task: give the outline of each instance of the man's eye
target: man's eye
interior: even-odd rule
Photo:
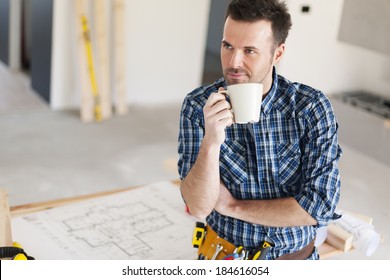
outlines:
[[[229,49],[232,49],[232,46],[227,44],[223,44],[223,48],[231,50]]]
[[[245,52],[247,54],[251,54],[255,53],[254,50],[250,49],[246,49]]]

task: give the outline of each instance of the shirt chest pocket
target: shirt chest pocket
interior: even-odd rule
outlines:
[[[301,162],[301,153],[300,148],[298,142],[281,142],[277,144],[277,150],[278,172],[278,180],[279,184],[287,186],[292,186],[300,178]]]
[[[226,184],[232,183],[236,185],[240,185],[242,183],[247,181],[248,177],[247,171],[246,156],[246,150],[244,145],[240,142],[236,140],[226,140],[224,144],[221,146],[220,163],[220,173],[223,180]]]

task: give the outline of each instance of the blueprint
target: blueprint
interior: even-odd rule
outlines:
[[[194,228],[195,219],[186,212],[178,186],[168,182],[159,182],[154,184],[115,194],[88,200],[27,215],[12,219],[12,226],[13,240],[22,244],[26,252],[37,259],[64,259],[141,260],[153,259],[157,260],[182,259],[196,259],[196,249],[192,248],[192,232]]]

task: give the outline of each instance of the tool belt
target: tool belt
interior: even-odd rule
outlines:
[[[209,260],[216,259],[214,260],[231,259],[238,259],[236,258],[228,258],[229,256],[234,255],[236,256],[239,255],[241,246],[238,247],[226,240],[218,236],[218,235],[211,227],[207,225],[205,230],[206,234],[202,243],[198,248],[198,259],[205,260]],[[313,253],[314,247],[314,239],[309,244],[298,251],[280,256],[276,260],[302,260],[306,259]],[[242,255],[239,259],[259,259],[261,258],[254,258],[255,252],[246,252],[246,256]],[[261,260],[266,257],[263,253]]]

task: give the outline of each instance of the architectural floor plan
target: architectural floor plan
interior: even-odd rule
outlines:
[[[107,259],[122,260],[131,259],[137,260],[157,259],[192,259],[196,258],[196,252],[191,243],[195,219],[185,212],[185,208],[178,187],[170,182],[160,182],[151,185],[120,193],[39,212],[12,219],[12,226],[13,240],[21,243],[27,253],[38,259]]]

